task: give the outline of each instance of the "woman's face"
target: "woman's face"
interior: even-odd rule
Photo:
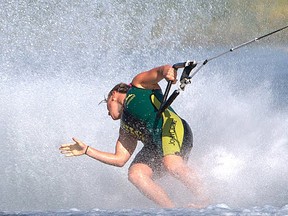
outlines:
[[[123,107],[122,109],[122,104],[118,102],[117,97],[118,93],[116,91],[114,92],[113,92],[112,96],[110,96],[107,102],[107,106],[108,114],[113,120],[117,120],[121,118],[122,111]]]

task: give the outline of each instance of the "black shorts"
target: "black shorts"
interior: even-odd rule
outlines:
[[[157,145],[152,143],[153,144],[144,144],[143,148],[138,152],[130,166],[130,167],[134,164],[135,164],[139,163],[148,165],[153,171],[156,175],[156,176],[161,174],[161,173],[165,172],[162,159],[163,159],[163,152],[159,149]],[[181,119],[184,127],[184,135],[183,142],[181,146],[180,152],[175,152],[174,155],[178,155],[180,156],[186,161],[188,160],[191,150],[193,146],[193,135],[192,131],[190,127],[185,120]]]

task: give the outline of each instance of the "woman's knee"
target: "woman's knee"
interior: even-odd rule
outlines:
[[[173,175],[177,175],[176,176],[182,175],[186,172],[188,168],[186,163],[185,162],[182,157],[175,155],[168,155],[163,158],[163,164],[167,172],[168,172]]]
[[[129,169],[128,175],[128,179],[131,183],[136,184],[143,181],[147,178],[151,178],[153,174],[153,172],[151,168],[145,164],[133,164]]]

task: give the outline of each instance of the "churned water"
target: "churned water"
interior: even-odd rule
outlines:
[[[194,78],[173,104],[173,108],[190,124],[194,132],[194,146],[189,163],[199,169],[212,201],[209,207],[199,210],[180,208],[188,203],[193,194],[189,194],[183,186],[168,176],[160,180],[180,209],[160,209],[138,192],[127,180],[128,165],[122,168],[110,167],[84,156],[75,158],[65,158],[57,151],[60,144],[70,142],[73,136],[102,151],[113,151],[120,122],[113,122],[107,114],[106,105],[97,105],[116,83],[123,81],[128,83],[137,73],[159,65],[176,63],[188,60],[204,60],[227,50],[234,46],[287,25],[287,4],[281,5],[283,1],[247,1],[241,5],[236,1],[214,1],[210,3],[203,1],[108,1],[4,1],[0,3],[1,18],[0,25],[0,86],[0,135],[1,139],[0,164],[0,214],[47,215],[221,215],[287,215],[288,191],[288,131],[288,54],[287,29],[208,63]],[[164,80],[160,85],[165,88]]]

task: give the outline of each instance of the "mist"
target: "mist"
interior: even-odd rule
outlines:
[[[279,1],[245,1],[241,6],[235,1],[215,1],[209,4],[205,1],[126,2],[114,0],[109,2],[101,1],[1,1],[0,6],[1,10],[0,33],[1,47],[0,72],[0,133],[2,140],[0,158],[0,210],[48,210],[77,208],[81,209],[150,208],[156,207],[151,201],[144,197],[127,181],[127,172],[130,162],[123,168],[110,167],[85,156],[70,158],[63,157],[58,150],[60,144],[72,142],[71,138],[75,137],[100,150],[113,152],[120,122],[110,120],[105,104],[97,105],[117,82],[129,82],[137,73],[164,64],[171,64],[188,60],[202,60],[229,49],[234,46],[284,26],[287,22],[287,6]],[[269,205],[282,206],[287,204],[288,192],[287,177],[288,147],[287,71],[288,61],[287,30],[211,62],[200,71],[173,104],[173,109],[190,124],[194,134],[194,146],[188,163],[198,169],[213,203],[225,203],[230,206],[243,207]],[[171,187],[170,177],[159,180],[179,205],[188,202],[193,195],[175,181]],[[165,88],[167,82],[163,81],[160,85]],[[140,142],[137,151],[142,147]]]

